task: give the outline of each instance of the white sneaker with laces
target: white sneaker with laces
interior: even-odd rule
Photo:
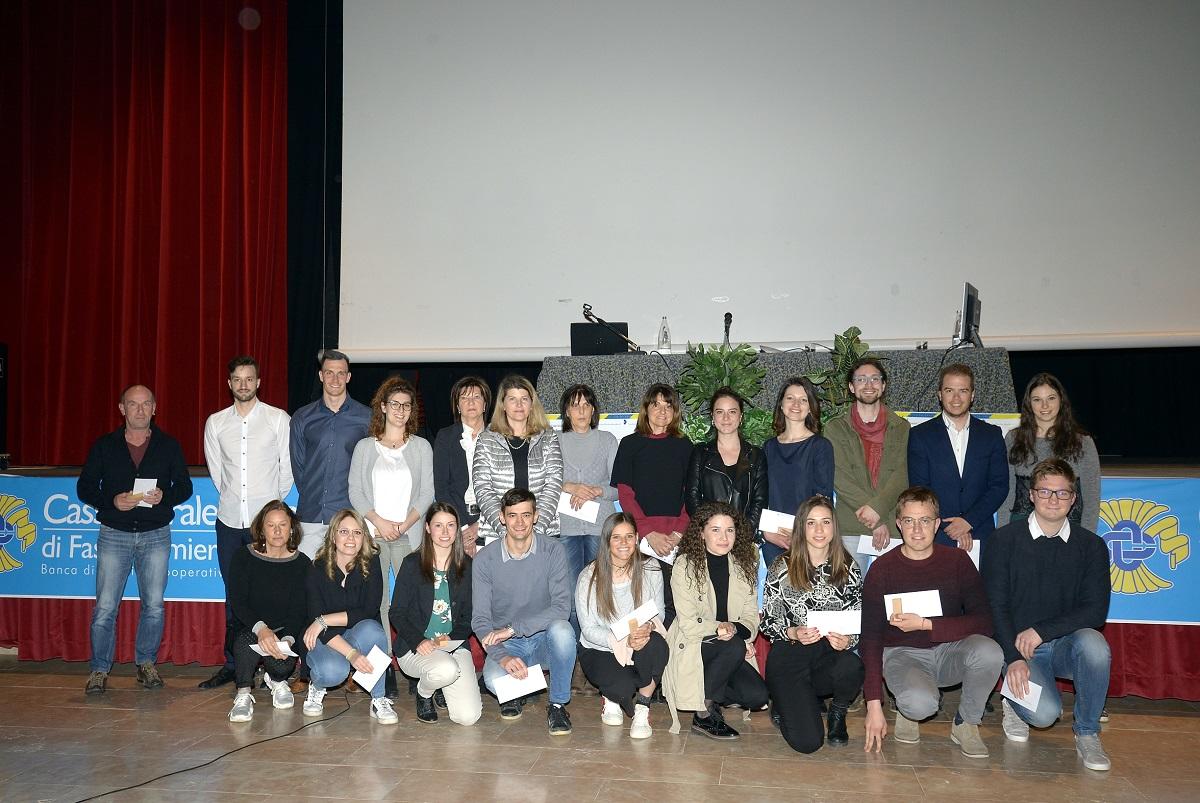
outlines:
[[[1002,699],[1002,709],[1003,713],[1002,726],[1006,738],[1010,741],[1021,743],[1027,742],[1029,738],[1029,725],[1021,719],[1007,699]]]
[[[624,722],[624,715],[622,710],[618,704],[603,697],[603,707],[601,719],[603,724],[618,727],[622,726]]]
[[[303,704],[302,711],[305,716],[314,717],[319,717],[323,715],[323,700],[326,694],[326,689],[320,687],[315,684],[310,682],[305,703]]]
[[[236,695],[233,706],[230,711],[228,716],[229,722],[247,722],[252,721],[254,701],[252,694],[249,690],[239,690]]]
[[[1075,739],[1077,754],[1081,757],[1086,768],[1098,771],[1106,771],[1111,769],[1111,761],[1103,749],[1098,735],[1094,734],[1088,735],[1075,734]]]
[[[630,730],[630,737],[633,739],[644,739],[649,738],[652,734],[652,729],[648,721],[649,709],[646,705],[636,704],[635,710]]]
[[[378,721],[380,724],[391,725],[398,723],[398,715],[394,712],[392,701],[386,697],[372,698],[370,709],[370,716]]]
[[[289,684],[286,679],[282,681],[275,681],[268,675],[264,675],[264,681],[266,685],[270,690],[272,694],[272,704],[275,709],[289,709],[293,707],[294,703],[294,696],[290,689]]]

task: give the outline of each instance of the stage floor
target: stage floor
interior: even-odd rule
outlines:
[[[599,723],[599,697],[577,696],[571,705],[575,733],[561,738],[547,735],[543,705],[532,705],[516,723],[501,722],[495,702],[486,698],[483,717],[475,727],[418,723],[409,697],[401,694],[399,726],[380,726],[368,720],[366,695],[332,692],[326,699],[327,718],[285,738],[254,744],[304,725],[299,702],[289,711],[273,711],[267,694],[258,693],[254,722],[234,725],[225,719],[231,700],[230,688],[208,692],[194,688],[210,668],[162,666],[167,688],[153,692],[137,689],[129,664],[116,667],[106,696],[84,697],[85,664],[19,662],[9,655],[0,661],[0,800],[79,800],[192,767],[244,747],[206,767],[155,780],[138,789],[103,797],[107,801],[238,801],[333,798],[365,800],[667,801],[924,800],[1200,800],[1200,703],[1114,698],[1102,739],[1114,763],[1111,773],[1088,772],[1076,758],[1068,719],[1022,745],[1004,741],[999,713],[986,716],[983,732],[993,756],[987,760],[966,759],[949,740],[946,716],[922,725],[922,743],[902,746],[889,738],[882,756],[862,751],[862,713],[850,714],[851,745],[802,757],[790,750],[762,713],[743,724],[735,710],[728,719],[744,733],[738,742],[715,742],[693,734],[669,735],[666,708],[652,709],[653,738],[632,744],[626,731]],[[953,710],[958,693],[949,693],[944,710]]]

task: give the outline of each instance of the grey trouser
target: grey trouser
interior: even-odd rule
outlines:
[[[896,698],[897,708],[908,720],[919,721],[932,717],[939,708],[939,689],[961,683],[962,691],[958,712],[964,722],[978,725],[981,721],[987,699],[994,688],[1003,666],[1003,651],[993,639],[981,635],[972,635],[959,641],[942,643],[929,648],[885,647],[883,653],[883,675],[888,687]]]

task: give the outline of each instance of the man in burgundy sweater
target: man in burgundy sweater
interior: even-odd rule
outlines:
[[[919,721],[932,717],[939,708],[939,689],[962,683],[961,700],[949,734],[967,758],[986,758],[989,752],[978,731],[987,697],[995,685],[1003,664],[1003,650],[989,637],[994,624],[981,577],[965,551],[933,543],[940,523],[937,497],[930,489],[916,485],[899,494],[895,515],[904,544],[877,559],[866,576],[863,594],[861,652],[866,671],[863,696],[867,702],[865,750],[881,750],[887,727],[882,707],[882,683],[885,679],[897,702],[895,738],[902,743],[920,742]],[[885,602],[885,595],[934,590],[940,598],[941,615],[930,617],[908,612],[897,612]]]

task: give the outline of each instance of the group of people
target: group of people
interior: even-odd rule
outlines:
[[[1099,469],[1095,445],[1075,420],[1061,382],[1047,373],[1033,377],[1022,398],[1020,424],[1004,438],[999,428],[971,415],[975,376],[963,363],[943,367],[937,385],[941,414],[913,429],[884,403],[888,377],[880,360],[860,359],[846,375],[851,409],[822,428],[819,397],[808,379],[793,376],[777,391],[773,437],[758,449],[740,435],[746,400],[727,387],[711,397],[712,439],[695,447],[682,436],[680,397],[671,385],[653,384],[643,395],[635,431],[620,440],[598,428],[600,401],[588,385],[572,385],[560,397],[561,431],[555,431],[531,382],[507,376],[495,392],[479,377],[460,378],[450,392],[454,423],[438,432],[432,446],[418,434],[422,399],[407,379],[389,378],[366,406],[349,397],[350,363],[345,354],[327,349],[319,358],[320,397],[291,416],[258,400],[258,366],[249,356],[231,360],[227,377],[234,404],[208,418],[204,454],[219,495],[217,547],[226,593],[225,663],[202,687],[236,683],[231,722],[253,717],[252,679],[260,668],[275,707],[286,708],[303,692],[305,716],[320,716],[325,692],[355,672],[369,677],[372,719],[394,724],[395,670],[412,679],[417,720],[474,724],[482,712],[480,683],[499,698],[501,718],[519,718],[533,667],[548,672],[548,732],[567,734],[575,663],[603,696],[601,721],[649,738],[651,703],[665,698],[677,733],[677,710],[692,712],[691,731],[713,739],[739,738],[722,709],[766,710],[790,746],[804,753],[848,742],[846,718],[861,691],[865,701],[866,750],[879,749],[886,734],[884,684],[894,698],[896,740],[919,741],[919,721],[935,716],[944,686],[963,685],[950,737],[969,758],[989,755],[978,726],[1002,672],[1010,695],[1002,700],[1004,734],[1017,742],[1062,714],[1055,678],[1075,679],[1075,742],[1087,768],[1109,769],[1098,735],[1108,682],[1109,648],[1100,633],[1108,606],[1108,552],[1098,535]],[[155,426],[152,391],[137,384],[121,394],[122,427],[96,441],[79,480],[79,495],[101,519],[89,694],[104,692],[112,659],[116,607],[131,567],[136,568],[143,605],[136,644],[138,680],[154,689],[173,507],[192,493],[179,444]],[[281,501],[294,482],[300,495],[295,512]],[[759,604],[760,555],[768,571]],[[471,651],[472,636],[483,650],[482,667]]]

